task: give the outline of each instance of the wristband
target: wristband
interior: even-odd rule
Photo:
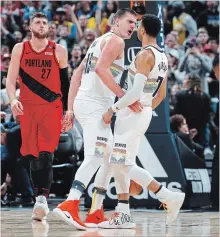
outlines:
[[[16,97],[14,97],[10,99],[9,103],[11,104],[12,103],[15,98],[16,100]]]

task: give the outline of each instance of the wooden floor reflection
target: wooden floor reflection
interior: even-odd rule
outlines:
[[[51,211],[46,222],[32,222],[30,219],[31,213],[31,209],[12,209],[1,209],[1,237],[32,237],[30,236],[38,237],[44,237],[48,236],[55,237],[106,237],[110,236],[125,237],[142,236],[151,237],[195,237],[199,236],[210,237],[215,237],[219,236],[219,212],[198,212],[182,211],[179,216],[177,222],[172,226],[168,228],[165,225],[165,219],[166,213],[162,211],[140,210],[136,209],[132,211],[134,219],[137,225],[137,228],[132,230],[121,230],[89,229],[86,231],[80,231],[74,230],[74,228],[57,219]],[[106,212],[106,216],[110,216],[112,212]],[[82,218],[85,216],[86,212],[82,212]]]

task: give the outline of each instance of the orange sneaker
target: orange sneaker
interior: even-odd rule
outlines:
[[[88,212],[85,222],[85,225],[90,228],[98,227],[98,224],[107,220],[107,219],[104,218],[104,212],[103,208],[97,210],[91,214]]]
[[[58,205],[53,211],[60,219],[71,225],[75,226],[76,229],[82,230],[86,230],[86,225],[80,220],[79,213],[79,205],[80,201],[78,200],[67,200],[69,201],[65,201]]]

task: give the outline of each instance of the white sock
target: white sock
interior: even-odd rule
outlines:
[[[67,200],[79,200],[82,194],[82,192],[77,189],[71,188],[69,194],[67,198]]]
[[[105,195],[94,193],[93,196],[92,202],[92,206],[90,212],[90,214],[94,213],[95,211],[101,209]]]
[[[129,204],[122,203],[118,203],[117,207],[117,211],[119,212],[123,212],[130,215],[130,208]]]
[[[171,193],[172,192],[165,187],[163,185],[159,192],[155,194],[158,199],[167,199],[167,198]]]
[[[40,195],[36,197],[36,202],[42,202],[46,204],[47,202],[47,200],[45,196],[41,195]]]

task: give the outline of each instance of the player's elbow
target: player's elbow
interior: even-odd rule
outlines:
[[[100,66],[98,65],[96,65],[94,69],[95,73],[100,76],[102,70]]]

